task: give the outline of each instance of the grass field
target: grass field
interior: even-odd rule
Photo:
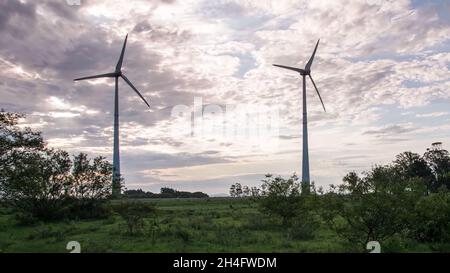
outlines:
[[[254,204],[247,200],[226,198],[212,198],[208,199],[162,199],[140,200],[140,202],[155,202],[158,211],[155,217],[145,219],[146,225],[140,233],[133,235],[127,235],[124,222],[118,215],[103,220],[83,221],[73,221],[39,224],[32,226],[22,226],[17,224],[15,218],[8,209],[0,209],[0,252],[69,252],[66,248],[66,244],[70,241],[78,241],[81,245],[81,252],[347,252],[353,250],[334,233],[323,226],[316,231],[313,239],[304,240],[296,236],[295,228],[284,227],[278,221],[269,218],[258,211]],[[432,251],[427,245],[414,244],[400,248],[389,246],[390,251],[401,251],[426,252]]]

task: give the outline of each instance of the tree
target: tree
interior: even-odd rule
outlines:
[[[164,187],[160,189],[160,192],[161,198],[176,198],[176,190],[172,189],[173,188]]]
[[[21,128],[18,126],[19,120],[25,116],[21,114],[5,112],[2,108],[0,111],[0,198],[4,197],[5,183],[8,183],[9,174],[13,168],[16,160],[23,160],[24,156],[44,147],[43,139],[40,132],[35,132],[28,128]]]
[[[424,182],[429,189],[433,184],[435,179],[434,178],[432,170],[429,166],[426,160],[418,154],[410,152],[404,152],[396,156],[396,160],[394,162],[394,167],[401,179],[405,180],[417,177],[422,178]]]
[[[300,194],[300,183],[298,177],[294,175],[287,179],[280,177],[273,177],[272,175],[268,174],[264,180],[261,188],[260,197],[258,198],[258,202],[262,211],[273,215],[279,216],[282,220],[283,224],[288,224],[288,222],[298,214],[299,205],[301,201]]]
[[[250,192],[250,196],[252,197],[256,197],[260,196],[260,192],[261,190],[257,187],[251,187]]]
[[[236,183],[232,185],[231,184],[230,191],[230,196],[238,198],[243,196],[243,189],[241,184],[240,183]]]
[[[418,177],[405,179],[401,174],[400,176],[395,166],[376,166],[362,177],[353,172],[345,176],[341,185],[332,187],[332,190],[322,198],[322,216],[332,229],[336,231],[339,235],[353,244],[358,244],[363,250],[369,241],[382,241],[407,229],[409,220],[411,216],[411,209],[420,197],[424,195],[425,189],[423,181]]]
[[[234,184],[233,183],[230,187],[230,188],[229,192],[231,197],[236,197],[236,185]]]
[[[112,177],[112,165],[103,157],[97,157],[92,160],[88,159],[88,155],[84,153],[81,153],[73,157],[73,166],[71,174],[71,177],[73,185],[73,190],[71,193],[72,196],[79,199],[104,199],[110,197],[112,190],[111,185]]]
[[[243,192],[242,187],[243,186],[239,183],[234,184],[236,185],[235,189],[236,193],[236,197],[242,197]]]
[[[206,194],[201,192],[193,192],[195,193],[184,191],[180,191],[170,188],[164,187],[166,188],[161,188],[160,193],[161,194],[154,194],[150,192],[148,192],[148,197],[151,198],[206,198],[210,197]]]
[[[3,168],[3,180],[1,186],[4,201],[9,205],[17,209],[22,216],[41,219],[52,220],[65,213],[62,204],[62,200],[70,194],[70,182],[66,175],[71,167],[71,162],[68,154],[62,150],[45,149],[31,152],[16,151],[11,154],[11,163]]]
[[[44,144],[42,136],[40,132],[36,132],[27,127],[22,129],[18,126],[19,120],[25,116],[22,114],[5,112],[2,108],[0,111],[0,155],[2,160],[8,157],[8,153],[20,149],[24,150],[27,149],[36,149],[43,148]]]
[[[109,196],[112,176],[112,165],[102,157],[98,157],[90,161],[84,153],[74,157],[74,161],[71,160],[67,152],[46,147],[40,132],[35,132],[28,128],[23,129],[17,125],[23,115],[4,112],[3,109],[0,113],[0,196],[5,203],[15,209],[20,217],[27,222],[31,222],[35,219],[52,220],[63,218],[80,218],[104,215],[104,211],[101,206],[103,201]]]
[[[250,188],[247,186],[243,186],[242,193],[243,197],[249,197],[250,195]]]
[[[114,211],[119,214],[124,221],[125,221],[127,233],[129,235],[134,235],[142,231],[145,226],[145,222],[144,219],[154,215],[156,211],[155,205],[151,203],[143,202],[132,202],[126,201],[120,203],[113,206]]]
[[[411,224],[410,232],[413,238],[421,242],[441,242],[445,243],[450,241],[450,195],[448,191],[444,186],[437,193],[433,193],[420,199],[414,207],[414,215]]]
[[[424,158],[428,164],[434,176],[434,182],[430,185],[429,190],[431,192],[436,192],[441,186],[445,186],[446,188],[450,190],[450,156],[448,151],[442,148],[442,142],[433,143],[431,148],[428,148],[424,155]]]

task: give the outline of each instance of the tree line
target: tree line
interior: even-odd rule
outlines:
[[[132,199],[143,199],[150,198],[148,199],[157,198],[206,198],[210,197],[205,193],[201,192],[195,192],[179,191],[171,188],[165,187],[164,187],[160,189],[160,193],[146,192],[141,189],[133,190],[135,189],[129,190],[125,190],[123,194],[126,197]]]

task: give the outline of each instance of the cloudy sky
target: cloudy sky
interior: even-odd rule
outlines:
[[[309,58],[317,39],[321,39],[313,69],[313,75],[327,107],[326,114],[321,108],[319,100],[308,81],[308,99],[311,178],[319,185],[338,183],[349,170],[363,171],[375,164],[388,163],[398,153],[408,150],[423,153],[432,142],[443,141],[445,147],[450,148],[450,1],[384,0],[323,1],[279,0],[275,1],[247,0],[81,0],[79,5],[70,5],[74,0],[0,0],[0,109],[27,113],[23,124],[42,131],[50,146],[112,158],[112,136],[114,80],[104,79],[74,83],[73,78],[113,71],[126,33],[130,36],[122,70],[152,105],[150,110],[124,82],[120,82],[121,143],[122,171],[127,187],[156,191],[164,185],[183,190],[200,190],[212,194],[227,193],[230,184],[237,182],[256,186],[267,172],[285,176],[301,170],[301,80],[296,73],[271,67],[272,63],[303,67]],[[260,119],[230,117],[237,109],[270,109],[270,129],[266,135],[245,133],[231,136],[217,129],[231,120],[247,133],[266,124]]]

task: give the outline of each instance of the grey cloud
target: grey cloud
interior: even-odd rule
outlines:
[[[124,142],[123,144],[128,145],[135,146],[151,144],[152,145],[168,145],[174,147],[179,147],[185,144],[184,142],[176,140],[170,137],[168,137],[148,138],[140,137],[136,139],[136,140]]]
[[[26,20],[31,20],[35,19],[35,14],[36,16],[35,10],[36,4],[28,2],[24,3],[14,0],[0,0],[0,31],[5,29],[8,27],[15,27],[8,24],[12,18],[17,16]]]
[[[235,17],[244,15],[246,11],[244,7],[235,2],[231,1],[223,1],[219,2],[213,1],[204,1],[198,10],[199,13],[204,15],[205,17],[214,18]]]
[[[301,135],[280,135],[279,138],[285,140],[297,139],[301,138]]]
[[[364,135],[374,135],[378,137],[383,136],[389,136],[403,134],[415,131],[417,128],[406,125],[399,124],[395,125],[391,125],[376,129],[370,130],[363,132]]]
[[[202,153],[179,153],[171,154],[150,152],[146,153],[133,153],[124,151],[122,154],[122,161],[127,171],[135,171],[157,169],[163,169],[181,167],[188,167],[212,164],[226,163],[234,162],[228,158],[221,157],[217,155],[206,154]]]
[[[78,9],[79,6],[73,5],[68,5],[65,1],[53,0],[54,1],[49,1],[42,3],[44,5],[51,11],[56,15],[62,18],[74,21],[78,19],[77,13]]]

